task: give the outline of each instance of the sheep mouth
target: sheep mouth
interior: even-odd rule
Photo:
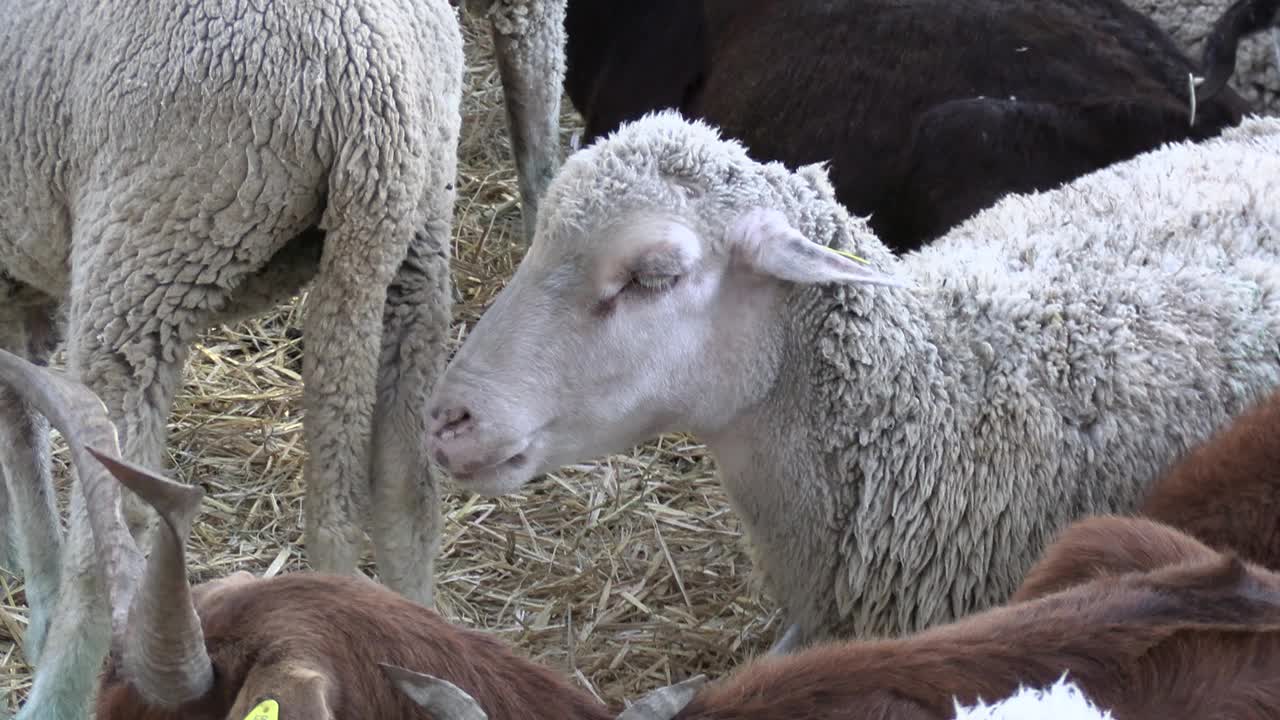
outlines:
[[[469,491],[487,495],[503,495],[516,492],[535,476],[537,468],[526,450],[522,450],[494,464],[477,468],[451,472],[450,475],[454,483]]]

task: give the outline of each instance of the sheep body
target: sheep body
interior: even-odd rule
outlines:
[[[359,521],[373,508],[372,534],[384,582],[428,603],[439,513],[421,446],[422,395],[441,368],[450,312],[449,256],[463,64],[461,33],[454,12],[444,0],[322,0],[268,4],[199,2],[170,7],[78,1],[0,4],[0,88],[8,100],[0,121],[0,293],[27,298],[0,308],[0,343],[39,362],[48,356],[49,344],[35,331],[65,317],[68,366],[100,395],[117,419],[126,456],[153,467],[162,462],[167,414],[190,345],[206,327],[267,309],[314,280],[303,325],[309,349],[303,361],[308,455],[307,550],[315,566],[339,573],[353,571],[363,540]],[[8,391],[0,399],[0,428],[23,439],[0,450],[9,489],[27,488],[22,505],[8,508],[27,576],[33,622],[27,650],[38,667],[35,690],[20,718],[81,717],[83,679],[97,670],[101,599],[93,597],[96,569],[76,514],[63,567],[46,468],[47,440]],[[126,508],[134,533],[146,534],[150,515],[130,498]],[[47,639],[43,633],[56,595],[61,620]]]
[[[785,452],[768,468],[719,454],[730,496],[758,495],[746,522],[786,548],[764,549],[763,567],[777,589],[834,572],[834,587],[799,601],[802,626],[840,628],[859,636],[917,630],[1004,600],[1057,530],[1082,515],[1133,509],[1141,491],[1173,459],[1280,380],[1280,123],[1254,122],[1202,147],[1180,144],[1084,177],[1057,191],[1005,199],[898,266],[926,293],[877,293],[844,288],[797,306],[796,315],[817,335],[813,354],[784,369],[782,397],[805,398],[796,417],[781,408],[768,421],[787,430],[754,439],[817,450],[821,461],[790,466],[803,453]],[[828,520],[815,536],[786,532],[786,511],[766,514],[780,494],[792,494],[793,510],[827,497],[834,519],[852,511],[850,526]],[[797,569],[806,548],[830,547],[828,564]],[[802,234],[818,242],[834,237],[798,219]],[[771,479],[790,476],[811,487],[798,491]],[[865,256],[861,232],[849,249]],[[826,462],[845,472],[826,476]],[[822,379],[814,389],[805,374]]]
[[[768,586],[800,629],[801,641],[832,634],[868,637],[918,630],[1003,601],[1056,531],[1081,515],[1133,510],[1143,489],[1180,455],[1280,382],[1280,119],[1254,119],[1207,142],[1172,144],[1045,193],[1008,197],[917,253],[898,259],[838,204],[821,170],[754,163],[740,146],[701,124],[664,112],[634,123],[570,158],[548,192],[539,236],[513,278],[460,348],[432,395],[432,452],[457,481],[482,492],[506,492],[559,464],[623,449],[658,432],[688,430],[706,440]],[[636,259],[652,256],[681,279],[668,287],[630,289],[624,278],[655,272]],[[824,283],[886,274],[914,282],[915,291]],[[791,239],[788,233],[865,258],[872,269]],[[761,207],[779,215],[782,226],[737,226]],[[520,375],[535,350],[543,359],[538,375]]]

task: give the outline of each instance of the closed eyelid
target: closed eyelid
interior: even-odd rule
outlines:
[[[630,274],[635,275],[664,276],[680,275],[685,269],[686,263],[681,247],[673,245],[662,247],[652,248],[632,260],[629,266]]]

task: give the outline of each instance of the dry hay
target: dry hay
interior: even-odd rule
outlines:
[[[717,676],[768,645],[778,631],[779,617],[753,581],[738,527],[702,447],[684,437],[668,437],[625,454],[563,470],[530,485],[522,495],[496,499],[454,494],[447,496],[443,551],[437,565],[438,609],[458,623],[494,632],[531,657],[553,666],[608,702],[702,671]],[[190,546],[197,580],[241,569],[272,575],[302,568],[302,481],[300,301],[275,313],[207,333],[192,354],[171,420],[170,453],[176,477],[201,484],[209,493]],[[459,304],[455,308],[455,347],[514,269],[521,253],[518,193],[508,147],[501,89],[485,24],[469,19],[464,24],[469,59],[460,158],[453,266]],[[0,573],[0,716],[5,710],[4,695],[15,708],[29,687],[29,672],[17,641],[27,620],[21,582]],[[565,100],[564,142],[581,123]],[[66,478],[66,452],[59,446],[55,458],[57,477]]]

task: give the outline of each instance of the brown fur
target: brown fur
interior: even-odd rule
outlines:
[[[1063,531],[1026,575],[1021,586],[1009,601],[1015,603],[1040,598],[1103,577],[1110,577],[1135,572],[1146,572],[1188,561],[1209,561],[1219,554],[1191,537],[1169,526],[1145,519],[1099,516],[1079,521]]]
[[[213,690],[200,702],[172,710],[149,707],[119,674],[117,657],[112,658],[101,682],[97,720],[238,720],[268,695],[280,701],[280,720],[323,720],[325,709],[333,719],[430,720],[429,716],[386,681],[377,663],[389,663],[446,679],[474,696],[492,720],[612,720],[613,714],[588,694],[573,687],[556,673],[515,654],[506,644],[487,635],[450,624],[439,615],[367,580],[299,572],[266,580],[237,575],[195,588],[196,602],[217,679]]]
[[[955,701],[998,700],[1022,685],[1046,686],[1067,672],[1092,700],[1122,720],[1210,716],[1231,720],[1274,717],[1280,714],[1280,575],[1222,554],[1169,525],[1149,519],[1108,516],[1083,520],[1066,529],[1029,573],[1009,605],[904,639],[826,645],[795,656],[762,659],[705,691],[677,717],[685,720],[951,718]],[[474,696],[491,718],[606,720],[613,713],[551,671],[518,656],[497,639],[449,624],[436,614],[366,580],[303,573],[264,580],[240,573],[196,587],[194,594],[217,675],[215,687],[201,702],[171,710],[149,707],[118,674],[115,657],[104,675],[97,717],[101,720],[219,720],[242,717],[266,696],[280,700],[282,717],[428,718],[382,676],[377,663],[394,664],[447,679]],[[1280,466],[1280,397],[1279,393],[1203,445],[1153,487],[1143,511],[1192,532],[1208,542],[1265,561],[1276,558],[1275,468]]]
[[[1196,448],[1151,487],[1139,510],[1140,514],[1177,527],[1212,547],[1230,550],[1253,562],[1280,569],[1280,392],[1276,392]]]
[[[702,694],[676,718],[683,720],[776,720],[948,719],[954,715],[954,702],[994,701],[1014,693],[1020,685],[1047,687],[1067,672],[1092,700],[1121,720],[1211,717],[1232,720],[1276,718],[1280,703],[1280,575],[1214,552],[1164,526],[1153,532],[1140,521],[1113,517],[1074,525],[1043,561],[1079,578],[1090,576],[1076,565],[1105,568],[1104,577],[1043,597],[1002,607],[904,639],[828,645],[795,656],[763,659]],[[1119,575],[1126,570],[1143,570],[1145,566],[1163,569]]]
[[[702,692],[678,717],[687,720],[831,720],[952,718],[955,701],[1000,700],[1023,685],[1046,686],[1066,672],[1096,702],[1122,720],[1209,717],[1236,720],[1274,717],[1280,705],[1280,575],[1218,553],[1164,525],[1147,520],[1108,517],[1086,520],[1069,528],[1035,568],[1018,602],[904,639],[825,645],[797,655],[765,658]],[[264,697],[281,701],[281,718],[427,718],[381,676],[377,663],[391,663],[447,679],[474,696],[492,719],[606,720],[612,712],[550,671],[518,656],[498,640],[450,624],[432,612],[365,580],[301,573],[262,581],[240,573],[196,588],[195,594],[217,676],[216,686],[202,702],[171,710],[148,708],[117,672],[115,658],[104,676],[97,717],[101,720],[238,720]],[[1038,583],[1040,594],[1031,590],[1037,576],[1065,578]]]

